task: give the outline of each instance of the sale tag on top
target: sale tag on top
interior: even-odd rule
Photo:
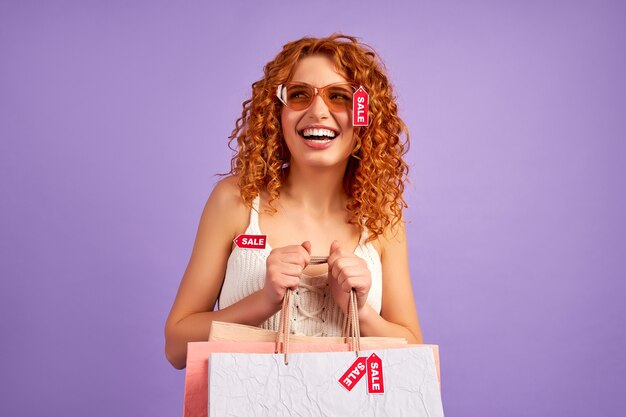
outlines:
[[[366,357],[358,357],[354,362],[348,369],[338,380],[341,385],[349,391],[351,391],[361,379],[365,376],[366,372]]]
[[[361,85],[353,94],[353,126],[369,126],[369,95]]]
[[[367,358],[368,392],[370,394],[383,394],[384,392],[383,372],[382,361],[374,352]]]
[[[256,249],[266,249],[266,235],[251,235],[241,234],[234,239],[234,243],[241,248]]]

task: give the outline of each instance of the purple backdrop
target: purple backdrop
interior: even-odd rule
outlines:
[[[444,407],[447,416],[559,416],[618,415],[624,408],[623,382],[626,341],[622,298],[625,289],[626,135],[625,98],[626,8],[619,1],[493,1],[427,2],[260,2],[215,6],[209,2],[3,1],[0,5],[1,262],[0,267],[1,359],[0,416],[174,416],[181,415],[184,372],[171,368],[164,355],[164,323],[190,255],[201,210],[219,172],[227,171],[231,154],[225,144],[252,84],[285,43],[305,35],[322,36],[338,31],[357,36],[380,52],[398,93],[402,116],[411,130],[411,184],[406,191],[411,273],[425,341],[441,346]]]

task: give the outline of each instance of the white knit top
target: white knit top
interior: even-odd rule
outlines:
[[[333,299],[327,284],[327,272],[313,277],[303,273],[298,289],[293,294],[291,331],[295,334],[311,336],[341,336],[344,315]],[[218,301],[219,309],[227,307],[264,287],[266,268],[266,260],[272,249],[266,242],[266,249],[251,249],[235,247],[229,257],[224,281]],[[354,253],[365,260],[371,273],[372,283],[366,302],[379,314],[381,309],[382,289],[382,270],[380,258],[372,243],[365,243],[368,229],[364,227],[359,243]],[[253,201],[253,208],[250,212],[250,222],[244,234],[267,234],[260,231],[258,220],[259,195]],[[277,330],[281,315],[280,311],[259,326],[264,329]]]

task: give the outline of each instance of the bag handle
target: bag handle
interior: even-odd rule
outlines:
[[[360,344],[360,330],[356,292],[353,288],[350,293],[347,313],[345,316],[343,327],[342,334],[351,351],[355,351],[357,357],[359,356]],[[281,318],[276,336],[275,353],[284,353],[285,364],[288,365],[288,357],[291,321],[290,318],[290,312],[292,289],[287,287],[283,300],[281,311]],[[314,265],[327,263],[329,257],[325,256],[311,256],[310,265]]]

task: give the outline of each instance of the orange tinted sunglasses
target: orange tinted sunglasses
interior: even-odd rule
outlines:
[[[307,109],[312,103],[316,95],[320,95],[327,106],[332,111],[338,112],[352,109],[353,94],[359,88],[356,84],[348,82],[333,83],[324,87],[315,87],[303,82],[288,82],[278,86],[276,94],[280,101],[290,109],[298,111]]]

